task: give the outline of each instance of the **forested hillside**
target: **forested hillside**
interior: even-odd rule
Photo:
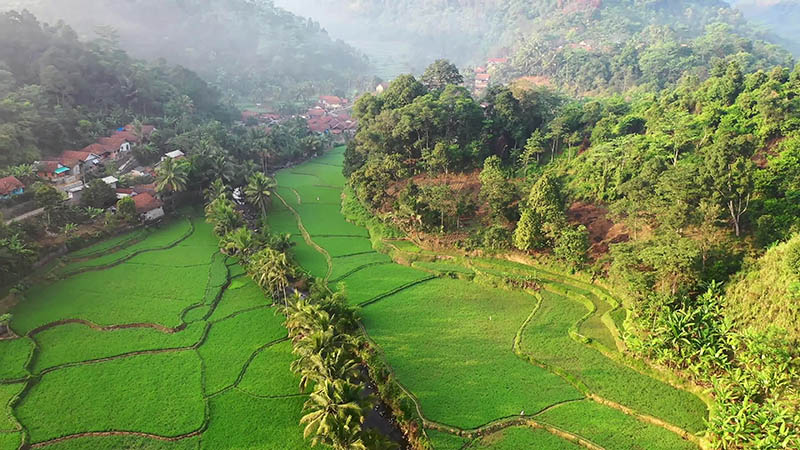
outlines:
[[[152,64],[130,58],[113,40],[100,39],[87,43],[80,41],[73,29],[62,23],[52,26],[42,24],[31,13],[11,11],[0,16],[0,100],[0,167],[12,164],[28,163],[45,155],[55,155],[67,149],[79,149],[106,135],[108,131],[129,123],[134,116],[168,116],[180,120],[217,120],[228,123],[238,117],[233,107],[222,102],[220,93],[190,70],[163,62]]]
[[[120,47],[135,57],[151,60],[163,58],[173,64],[180,64],[196,72],[228,93],[255,102],[287,103],[313,98],[317,95],[334,93],[343,95],[354,89],[368,67],[362,56],[346,44],[332,40],[315,22],[295,16],[275,6],[269,1],[177,0],[109,1],[97,0],[4,0],[0,5],[29,9],[44,20],[54,22],[62,20],[71,25],[85,38],[92,39],[98,34],[118,40]]]
[[[431,245],[454,246],[476,254],[514,251],[575,268],[583,268],[612,284],[627,300],[626,342],[629,351],[702,386],[712,386],[718,409],[709,426],[718,448],[796,448],[800,443],[796,390],[800,377],[796,307],[798,275],[797,233],[800,228],[798,150],[800,146],[800,70],[781,67],[748,73],[735,61],[726,64],[719,60],[705,81],[685,75],[676,86],[656,93],[575,101],[543,88],[527,89],[519,85],[491,88],[480,102],[447,80],[459,81],[455,67],[440,63],[430,68],[419,81],[411,75],[398,77],[381,96],[363,96],[354,107],[361,126],[346,155],[345,171],[358,199],[377,215]],[[785,244],[760,257],[769,246],[790,240]]]
[[[716,59],[737,60],[745,71],[769,68],[774,65],[792,66],[789,52],[764,41],[742,17],[740,13],[721,0],[708,1],[560,0],[534,2],[514,0],[459,1],[426,1],[409,0],[394,2],[370,1],[351,1],[347,10],[356,23],[360,20],[380,23],[383,30],[410,36],[425,47],[447,49],[447,58],[463,65],[484,65],[487,57],[508,56],[511,62],[498,68],[494,81],[509,81],[520,77],[535,76],[538,83],[550,83],[574,93],[621,91],[642,85],[658,89],[675,82],[686,71],[705,78]],[[304,0],[309,4],[341,4],[324,0]]]
[[[796,55],[800,55],[800,31],[797,26],[800,21],[800,1],[796,0],[730,0],[749,20],[762,27],[765,32],[772,34],[781,39],[780,43],[792,51]]]

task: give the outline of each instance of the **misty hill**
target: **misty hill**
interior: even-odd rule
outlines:
[[[42,25],[30,12],[0,12],[0,98],[0,166],[29,162],[42,156],[57,154],[66,149],[79,149],[138,117],[153,116],[162,117],[169,116],[185,125],[193,121],[216,120],[228,122],[239,116],[232,108],[221,103],[219,93],[192,71],[165,63],[151,64],[131,58],[108,40],[97,40],[87,44],[80,41],[74,30],[62,23],[55,26]]]
[[[763,26],[765,31],[774,35],[783,40],[782,44],[793,51],[795,55],[800,55],[800,29],[797,25],[800,21],[800,1],[796,0],[742,0],[733,2],[737,8],[741,10],[746,17],[756,23]]]
[[[574,92],[618,91],[641,85],[658,88],[675,81],[686,71],[704,78],[718,59],[738,60],[746,71],[778,65],[793,65],[791,55],[785,50],[771,43],[726,2],[719,0],[551,0],[537,1],[511,0],[401,0],[390,2],[378,0],[348,0],[343,8],[341,0],[293,0],[297,5],[327,6],[359,23],[377,24],[387,34],[413,37],[421,48],[452,52],[448,57],[459,65],[483,65],[488,57],[510,56],[510,64],[499,73],[499,82],[526,76],[537,76],[537,80],[565,86]]]
[[[75,28],[84,37],[93,38],[98,30],[105,34],[112,29],[118,37],[121,47],[136,57],[151,59],[163,58],[196,71],[207,80],[215,83],[225,91],[235,93],[256,101],[291,101],[324,93],[338,92],[343,94],[368,67],[364,58],[345,43],[332,40],[315,22],[298,17],[275,6],[268,0],[0,0],[0,5],[27,8],[43,19],[52,22],[63,20]]]

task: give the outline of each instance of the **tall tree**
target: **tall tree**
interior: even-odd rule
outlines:
[[[248,202],[254,206],[260,209],[263,218],[267,216],[267,211],[270,205],[272,192],[276,186],[275,180],[261,173],[257,172],[252,175],[248,181],[248,183],[244,190]]]
[[[422,83],[430,90],[437,90],[442,89],[448,85],[458,85],[463,84],[464,80],[457,67],[444,58],[437,60],[427,68],[421,78]]]

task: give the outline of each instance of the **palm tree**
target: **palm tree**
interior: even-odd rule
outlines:
[[[275,187],[276,185],[273,179],[263,174],[257,172],[251,176],[244,190],[245,196],[248,202],[262,211],[262,218],[266,217],[271,200],[271,192]]]
[[[157,169],[157,183],[156,188],[159,193],[174,193],[183,191],[187,188],[188,179],[189,163],[184,160],[178,160],[170,158],[166,158]]]
[[[282,293],[284,299],[284,303],[288,303],[286,289],[288,287],[290,278],[294,276],[294,269],[286,254],[270,248],[265,248],[253,256],[247,270],[258,285],[273,294]]]
[[[320,444],[331,446],[334,450],[367,449],[360,435],[363,419],[369,409],[369,402],[362,396],[360,387],[340,380],[322,380],[306,402],[304,408],[308,413],[301,418],[300,423],[305,425],[304,438],[312,437],[311,441],[313,446]]]
[[[208,202],[212,202],[218,198],[223,197],[228,197],[229,191],[228,187],[221,178],[218,178],[210,184],[208,189],[206,189],[205,193],[205,197]]]
[[[205,210],[207,222],[213,224],[215,233],[219,236],[224,236],[228,233],[240,227],[243,221],[241,215],[236,209],[235,205],[231,200],[226,197],[219,197],[206,206]]]
[[[220,241],[220,248],[223,253],[230,256],[235,256],[239,255],[246,256],[247,253],[256,246],[257,241],[253,232],[245,227],[240,227],[233,231],[227,233]]]
[[[305,392],[307,387],[312,383],[319,383],[325,380],[335,380],[354,381],[358,379],[359,373],[359,368],[358,361],[350,354],[341,348],[337,348],[328,353],[315,353],[311,354],[306,357],[295,360],[292,364],[292,370],[302,376],[299,385],[300,392]]]

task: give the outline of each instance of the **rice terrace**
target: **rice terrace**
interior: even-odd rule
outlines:
[[[349,303],[358,308],[364,334],[373,343],[383,371],[402,398],[405,414],[415,415],[432,449],[700,449],[708,410],[705,401],[643,365],[626,359],[617,348],[625,312],[606,290],[583,279],[552,269],[503,260],[432,254],[403,239],[387,238],[349,221],[342,215],[342,146],[321,157],[276,173],[277,193],[268,217],[272,231],[292,234],[292,253],[302,267],[334,290],[344,290]],[[236,259],[221,254],[213,231],[200,212],[186,208],[178,218],[152,230],[132,232],[70,254],[46,273],[47,282],[30,290],[14,310],[11,328],[17,337],[0,341],[0,394],[4,406],[0,448],[98,449],[164,449],[227,448],[310,449],[299,422],[308,395],[298,391],[299,378],[290,371],[293,354],[281,311],[247,275]]]

